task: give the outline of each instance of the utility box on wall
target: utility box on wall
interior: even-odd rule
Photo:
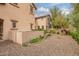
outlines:
[[[10,30],[9,36],[9,40],[10,40],[16,43],[21,44],[22,44],[22,32],[16,30],[12,30],[11,32]]]
[[[16,34],[16,38],[17,40],[16,41],[17,43],[22,45],[22,32],[20,31],[19,30]]]

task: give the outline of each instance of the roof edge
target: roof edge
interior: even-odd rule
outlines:
[[[45,15],[43,16],[35,17],[35,19],[41,18],[49,16],[50,18],[50,15]]]
[[[35,8],[36,10],[37,8],[33,2],[32,4]]]

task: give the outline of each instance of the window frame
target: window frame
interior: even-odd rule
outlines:
[[[42,25],[42,29],[44,29],[44,25]]]
[[[12,24],[12,29],[15,30],[17,29],[17,22],[19,22],[15,20],[11,20]]]

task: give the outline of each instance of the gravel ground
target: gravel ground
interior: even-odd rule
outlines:
[[[0,55],[3,56],[79,56],[79,46],[76,42],[76,41],[71,38],[73,37],[67,36],[57,35],[53,35],[49,37],[41,42],[37,44],[33,44],[26,47],[23,47],[10,41],[8,41],[0,42]]]

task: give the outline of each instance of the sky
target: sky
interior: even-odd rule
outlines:
[[[35,4],[37,8],[37,10],[35,12],[36,16],[35,14],[36,18],[37,16],[41,16],[50,14],[50,9],[51,9],[56,6],[57,7],[62,11],[62,13],[67,15],[68,14],[72,11],[72,7],[70,3],[35,3]]]

